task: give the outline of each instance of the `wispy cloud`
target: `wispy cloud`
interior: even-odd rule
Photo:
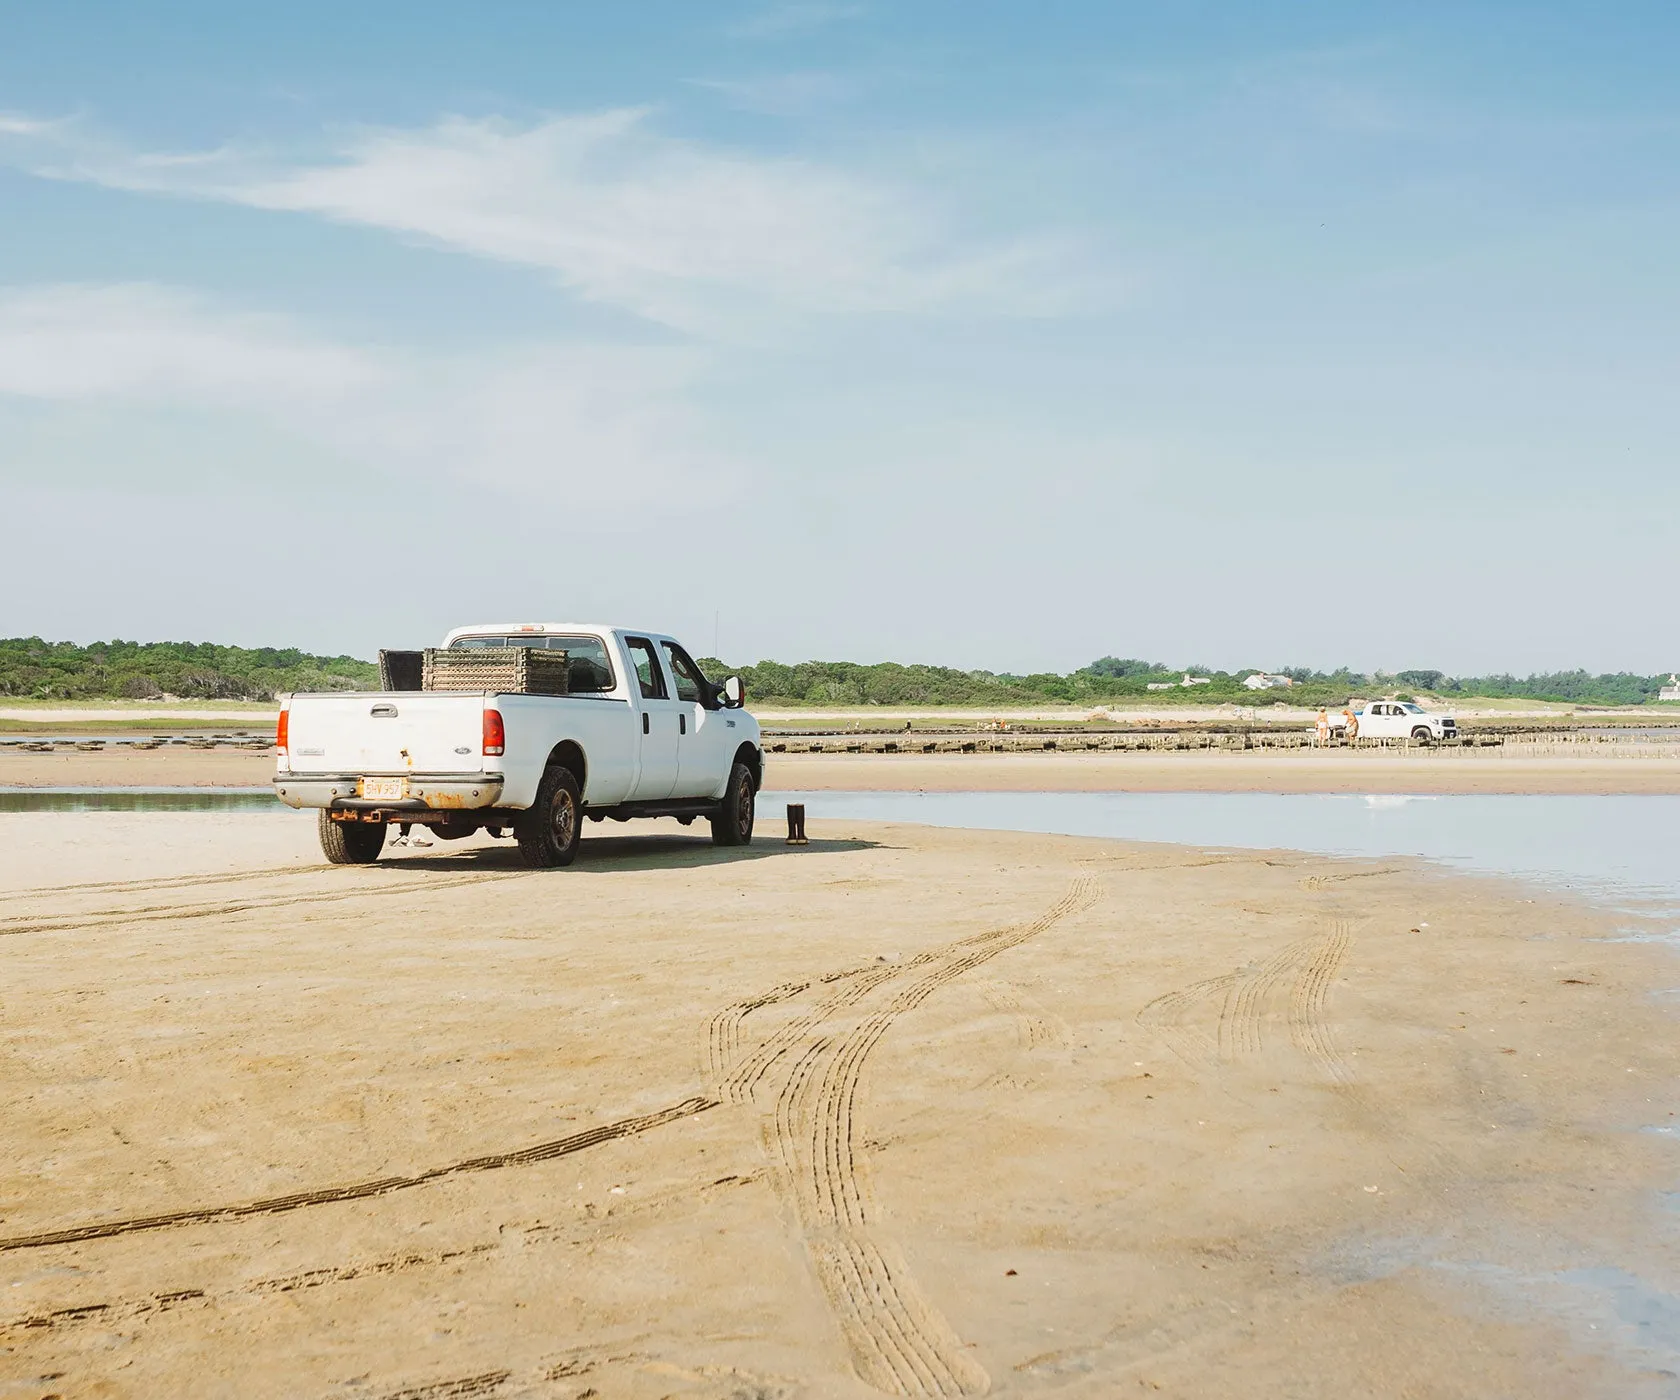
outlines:
[[[695,79],[692,85],[715,93],[729,105],[739,110],[774,116],[796,116],[852,99],[857,84],[836,74],[814,71],[800,71],[737,79]]]
[[[134,153],[61,122],[46,132],[20,131],[0,144],[13,160],[42,175],[131,190],[219,200],[382,228],[479,256],[545,269],[579,296],[673,327],[722,339],[759,337],[802,315],[957,312],[966,315],[1042,315],[1088,297],[1087,261],[1069,239],[1039,233],[984,240],[964,236],[924,193],[808,161],[732,150],[664,135],[645,109],[621,108],[522,125],[500,120],[449,118],[427,128],[372,130],[351,137],[328,161],[289,161],[232,147],[199,153]]]
[[[146,283],[109,286],[60,285],[16,290],[0,296],[0,393],[49,400],[170,397],[189,393],[196,402],[273,405],[329,402],[377,388],[388,376],[370,355],[306,335],[284,318],[245,314],[209,315],[199,301]]]
[[[0,136],[20,136],[31,137],[43,135],[51,130],[53,123],[44,120],[25,117],[17,114],[0,112]]]
[[[488,484],[526,497],[634,503],[703,471],[713,489],[739,473],[701,446],[707,435],[689,394],[700,363],[694,352],[669,348],[531,343],[469,358],[414,354],[376,345],[346,345],[313,333],[289,318],[232,311],[177,289],[144,283],[99,286],[59,285],[0,293],[0,396],[68,405],[136,406],[148,412],[231,412],[274,424],[374,473]]]
[[[799,35],[842,21],[859,17],[865,12],[860,4],[826,3],[821,0],[792,0],[792,2],[773,5],[732,26],[730,32],[737,37],[758,40],[775,40]]]

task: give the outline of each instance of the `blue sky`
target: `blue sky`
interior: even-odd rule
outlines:
[[[1224,666],[1667,669],[1679,663],[1676,434],[1680,16],[1669,7],[811,3],[719,5],[0,6],[0,482],[9,515],[0,556],[0,633],[203,638],[357,651],[422,642],[465,620],[530,615],[638,620],[739,660],[823,656],[1062,671],[1109,652]]]

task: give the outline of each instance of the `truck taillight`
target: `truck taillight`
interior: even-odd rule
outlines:
[[[278,714],[275,743],[278,757],[283,757],[287,756],[289,745],[289,709],[283,707]]]
[[[505,751],[505,730],[502,714],[494,708],[483,711],[483,742],[482,751],[485,756],[502,756]]]

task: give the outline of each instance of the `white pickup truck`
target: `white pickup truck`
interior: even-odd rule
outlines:
[[[1407,739],[1422,742],[1438,742],[1459,737],[1455,717],[1428,711],[1411,701],[1381,700],[1366,703],[1354,716],[1357,722],[1357,737],[1361,739]],[[1346,734],[1346,722],[1340,712],[1331,715],[1332,731],[1338,734]]]
[[[444,649],[521,647],[565,651],[566,694],[417,690],[296,694],[283,698],[278,724],[275,792],[295,808],[318,808],[321,848],[333,863],[368,863],[378,859],[390,824],[420,825],[449,840],[484,830],[515,835],[524,863],[535,866],[569,865],[575,855],[583,819],[673,816],[685,824],[706,816],[717,845],[746,845],[752,838],[756,794],[763,780],[760,726],[744,709],[740,678],[711,683],[676,639],[653,632],[593,625],[519,623],[464,627],[447,634]]]

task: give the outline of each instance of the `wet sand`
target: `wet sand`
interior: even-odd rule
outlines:
[[[723,852],[668,822],[589,838],[573,870],[527,873],[487,839],[393,852],[379,868],[323,868],[303,816],[0,815],[0,990],[8,1029],[0,1085],[0,1394],[326,1397],[935,1395],[1616,1396],[1662,1393],[1661,1360],[1572,1282],[1608,1266],[1672,1292],[1675,1258],[1656,1192],[1673,1184],[1672,1109],[1679,1060],[1671,1017],[1647,992],[1676,981],[1668,953],[1611,941],[1612,920],[1557,897],[1417,866],[1005,834],[814,823],[812,845]]]
[[[767,754],[767,785],[776,790],[1077,791],[1205,791],[1309,793],[1680,794],[1680,745],[1652,746],[1662,753],[1608,757],[1592,745],[1560,753],[1557,746],[1478,751],[1286,750],[939,755]],[[259,786],[273,780],[273,755],[235,750],[126,750],[114,747],[105,751],[38,754],[0,749],[0,786]]]

